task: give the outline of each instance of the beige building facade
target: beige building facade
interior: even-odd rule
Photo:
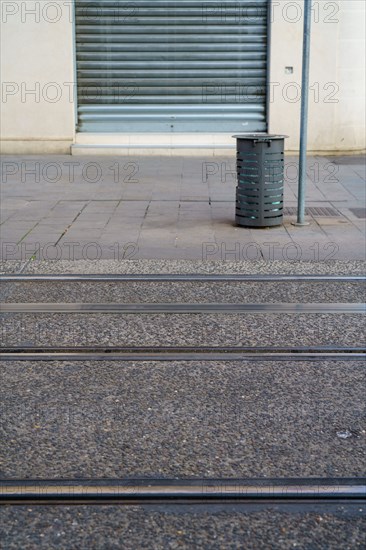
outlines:
[[[1,0],[1,151],[5,154],[120,154],[163,154],[186,154],[208,152],[213,154],[232,153],[235,144],[231,133],[237,133],[235,128],[215,131],[132,131],[78,131],[78,116],[75,13],[75,0]],[[309,151],[320,153],[356,153],[365,150],[365,2],[361,0],[313,1],[310,90]],[[271,0],[268,34],[267,111],[266,110],[268,132],[288,134],[287,150],[298,151],[300,117],[303,1]],[[227,107],[224,102],[220,108],[224,111]],[[128,101],[124,107],[128,115]]]

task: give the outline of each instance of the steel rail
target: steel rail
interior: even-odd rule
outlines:
[[[183,501],[185,500],[205,502],[210,501],[245,501],[252,500],[259,501],[268,500],[287,501],[295,499],[299,501],[345,499],[366,501],[366,484],[364,479],[358,478],[320,479],[321,478],[279,479],[203,479],[168,480],[164,479],[126,479],[98,480],[92,479],[66,480],[62,479],[50,480],[39,479],[35,480],[12,479],[0,481],[0,504],[30,501],[52,502],[73,501],[131,501],[146,502],[157,500],[165,502]]]
[[[142,347],[47,347],[43,348],[35,347],[5,347],[0,350],[0,359],[4,361],[120,361],[224,361],[309,361],[340,360],[366,360],[366,348],[359,347],[355,348],[344,348],[336,346],[324,347],[290,348],[282,347],[210,347],[206,346],[198,347]]]
[[[0,312],[7,313],[81,313],[128,314],[196,314],[205,313],[220,314],[265,313],[347,313],[362,314],[366,313],[366,304],[360,303],[257,303],[253,304],[247,303],[236,304],[232,303],[159,303],[73,303],[26,303],[0,303]]]
[[[0,347],[0,351],[11,353],[27,352],[46,353],[50,352],[71,353],[75,351],[89,353],[110,353],[114,352],[127,353],[168,353],[172,352],[177,353],[207,353],[216,352],[225,353],[229,352],[242,353],[255,353],[259,354],[266,353],[291,353],[295,354],[302,353],[336,353],[341,352],[350,354],[355,353],[366,353],[366,346],[346,347],[337,345],[317,346],[250,346],[213,346],[209,345],[201,346],[124,346],[49,346],[32,346],[24,345],[22,346],[6,346]]]
[[[83,282],[91,281],[96,282],[292,282],[366,282],[366,276],[360,275],[354,275],[350,276],[346,275],[288,275],[284,274],[280,275],[222,274],[132,274],[15,274],[9,275],[5,274],[0,276],[0,281],[5,282]]]
[[[290,361],[294,362],[307,361],[345,360],[360,361],[366,361],[365,354],[315,354],[284,354],[280,353],[266,354],[221,354],[217,353],[207,354],[156,354],[152,355],[142,354],[122,354],[118,353],[100,354],[96,353],[92,354],[78,353],[17,353],[3,353],[1,356],[1,361],[105,361],[118,361],[125,362],[129,361],[152,362],[156,361],[160,362],[197,361]]]

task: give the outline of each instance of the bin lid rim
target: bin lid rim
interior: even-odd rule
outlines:
[[[288,135],[272,134],[251,133],[253,134],[245,134],[233,135],[232,137],[234,138],[251,140],[260,138],[263,139],[269,139],[267,140],[274,139],[284,139],[289,137]]]

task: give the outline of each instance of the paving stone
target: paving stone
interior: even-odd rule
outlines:
[[[164,242],[164,234],[169,226],[174,225],[177,237],[176,242],[160,247],[159,257],[177,258],[177,250],[181,252],[181,258],[193,257],[199,259],[199,238],[203,242],[215,239],[219,242],[243,242],[248,235],[254,235],[254,230],[244,230],[240,237],[235,226],[235,181],[230,172],[235,170],[235,159],[220,157],[214,160],[218,173],[205,175],[203,171],[206,162],[212,163],[212,159],[181,157],[137,157],[95,158],[102,172],[102,179],[96,183],[90,183],[85,176],[85,167],[90,163],[89,159],[56,155],[51,157],[4,157],[19,164],[39,162],[41,167],[48,162],[56,162],[62,169],[62,179],[53,183],[44,180],[21,183],[20,176],[9,178],[7,183],[3,183],[3,215],[2,236],[4,240],[18,242],[31,227],[18,225],[23,219],[38,225],[31,234],[37,241],[42,239],[42,231],[53,236],[71,224],[70,233],[73,239],[84,239],[82,221],[88,227],[97,224],[97,218],[102,228],[110,221],[115,224],[117,232],[123,227],[123,238],[129,241],[136,240],[136,227],[147,233],[153,229],[161,229],[157,239]],[[335,159],[324,157],[308,158],[308,183],[307,187],[308,203],[319,206],[342,204],[342,208],[357,207],[364,199],[365,190],[362,179],[355,171],[363,169],[363,159],[350,157],[348,166],[344,157],[341,164]],[[348,217],[349,227],[344,226],[341,233],[331,232],[331,226],[339,224],[340,220],[317,219],[315,223],[328,239],[337,243],[339,248],[337,257],[348,259],[364,257],[365,239],[361,226],[352,218]],[[314,243],[325,243],[321,233],[316,233],[315,226],[296,231],[287,224],[285,219],[285,227],[278,230],[273,228],[261,235],[258,231],[254,239],[263,244],[264,238],[274,242],[278,239],[284,247],[286,238],[303,248],[311,245],[309,237],[314,237]],[[287,203],[296,206],[297,183],[296,174],[298,159],[294,156],[287,156],[285,194]],[[66,162],[75,162],[75,178],[67,183]],[[129,183],[129,167],[136,163],[138,183]],[[117,163],[120,170],[118,183],[113,180],[114,174],[110,167]],[[213,236],[207,237],[204,221],[208,223]],[[143,254],[153,257],[152,251],[145,250],[141,243]],[[311,259],[311,252],[306,251],[302,259]],[[272,257],[281,259],[281,254],[277,252]],[[269,253],[264,253],[263,258],[270,258]],[[92,238],[101,239],[98,233]],[[332,171],[334,166],[337,170],[336,175]],[[42,225],[46,219],[49,226]],[[64,227],[57,225],[62,220]]]

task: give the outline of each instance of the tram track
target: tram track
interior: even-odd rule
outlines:
[[[161,346],[151,347],[78,347],[9,347],[1,348],[0,355],[2,360],[13,361],[142,361],[239,361],[245,360],[258,361],[301,361],[330,360],[349,360],[366,361],[366,347],[341,347],[337,346],[319,347],[300,347],[296,348],[286,347],[211,347],[207,346],[197,347],[165,347]]]
[[[151,504],[222,503],[231,504],[235,502],[247,503],[254,502],[297,504],[304,503],[340,501],[366,503],[366,481],[359,478],[322,479],[318,478],[299,478],[297,479],[193,479],[174,480],[160,479],[74,479],[40,480],[16,479],[0,481],[0,504],[24,504],[29,502],[47,504],[93,504],[106,503],[135,504]]]
[[[1,280],[6,283],[30,282],[141,282],[248,282],[246,283],[255,282],[269,283],[278,282],[337,282],[341,283],[348,282],[366,282],[366,276],[360,275],[323,275],[315,274],[289,275],[285,274],[271,275],[225,274],[16,274],[8,275],[1,275]]]
[[[213,314],[220,313],[224,314],[265,313],[347,313],[366,314],[366,304],[358,303],[274,303],[238,304],[210,303],[206,304],[186,303],[173,304],[169,303],[164,304],[146,303],[48,303],[44,302],[30,303],[6,303],[0,303],[0,312],[7,313],[80,313],[85,314],[89,313],[112,314],[200,314],[209,313]]]
[[[219,303],[213,304],[142,304],[90,303],[81,302],[67,303],[47,303],[43,302],[31,303],[26,302],[20,303],[6,303],[0,303],[0,312],[5,313],[89,313],[146,314],[165,313],[178,314],[201,313],[301,313],[366,313],[366,304],[337,303],[291,304],[293,303],[268,304],[223,304]]]
[[[156,504],[164,507],[177,504],[263,504],[293,507],[320,503],[327,507],[337,504],[347,505],[366,505],[366,482],[362,477],[286,478],[215,478],[205,477],[172,479],[152,477],[145,479],[136,477],[106,479],[96,478],[63,479],[62,475],[56,479],[7,478],[0,480],[0,504],[116,504],[135,505]],[[336,361],[347,361],[354,368],[366,359],[366,348],[355,341],[355,345],[310,345],[306,346],[276,345],[249,346],[207,345],[136,345],[86,346],[53,344],[46,346],[17,344],[3,346],[0,351],[3,364],[19,362],[37,363],[68,362],[79,362],[80,368],[94,361],[120,363],[135,362],[199,362],[209,366],[215,362],[236,362],[241,369],[249,362],[300,363],[306,361],[318,367]],[[308,303],[292,302],[264,303],[195,303],[89,302],[6,301],[0,305],[0,311],[8,316],[14,314],[117,314],[138,315],[163,313],[172,315],[197,314],[204,316],[208,314],[241,314],[245,324],[246,314],[313,314],[356,315],[360,320],[365,312],[365,304],[357,302],[315,301]],[[366,276],[311,275],[277,275],[157,274],[90,274],[86,275],[72,274],[46,275],[18,274],[1,276],[2,282],[9,286],[25,284],[31,299],[32,295],[32,283],[52,284],[73,283],[167,283],[262,283],[300,283],[312,285],[317,289],[317,283],[364,284]]]

